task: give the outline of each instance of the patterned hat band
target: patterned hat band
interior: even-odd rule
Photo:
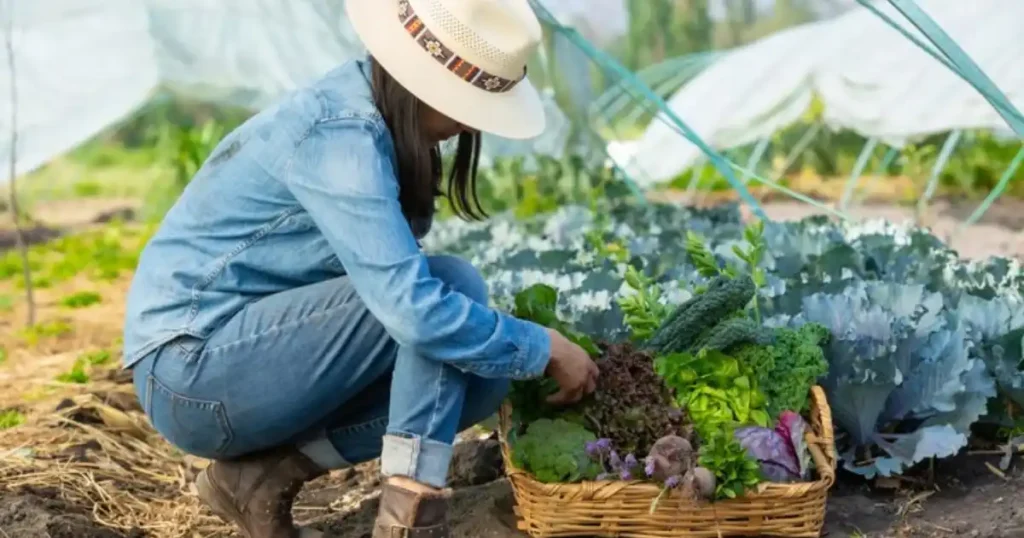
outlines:
[[[522,75],[517,79],[507,79],[487,72],[457,55],[442,43],[425,25],[406,0],[401,0],[398,4],[398,10],[399,18],[407,31],[426,52],[450,71],[466,81],[481,89],[491,93],[503,93],[509,91],[527,76],[525,67]]]

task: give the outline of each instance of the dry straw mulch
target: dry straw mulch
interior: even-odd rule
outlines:
[[[192,489],[192,479],[203,463],[190,461],[161,439],[138,411],[119,409],[115,398],[103,398],[94,393],[76,396],[63,402],[60,410],[26,425],[4,431],[0,439],[0,490],[18,491],[30,488],[57,490],[64,501],[74,506],[92,507],[92,515],[99,524],[128,533],[140,530],[152,538],[207,538],[231,536],[231,528],[202,508]]]

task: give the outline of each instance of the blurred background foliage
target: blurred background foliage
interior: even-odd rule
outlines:
[[[29,212],[34,201],[86,197],[140,197],[145,200],[141,213],[146,220],[158,221],[223,135],[243,122],[253,111],[183,98],[164,90],[139,112],[70,153],[30,174],[19,187]],[[624,189],[604,155],[604,144],[611,138],[628,139],[637,137],[652,118],[641,109],[609,119],[599,98],[615,85],[590,62],[574,62],[572,55],[557,54],[559,37],[548,31],[542,57],[531,64],[531,76],[539,86],[549,87],[571,125],[569,157],[532,159],[528,167],[522,158],[502,158],[484,173],[480,195],[491,212],[517,207],[520,212],[539,212],[569,201],[581,201],[607,188]],[[677,71],[676,65],[694,65],[694,74],[722,51],[747,44],[778,31],[841,12],[849,3],[836,0],[775,0],[769,10],[755,0],[646,0],[628,2],[629,26],[624,37],[603,48],[630,70],[641,74],[659,69]],[[802,152],[793,151],[816,122],[819,111],[812,107],[801,121],[774,134],[754,165],[754,171],[800,191],[808,181],[846,180],[866,141],[859,134],[821,129]],[[994,185],[1019,148],[1019,141],[1002,140],[986,132],[967,132],[940,176],[940,192],[972,197],[984,196]],[[894,201],[915,201],[946,133],[918,141],[882,170],[884,148],[877,148],[863,172],[881,171],[887,177],[902,177],[910,187]],[[728,190],[728,184],[712,166],[696,165],[667,184],[664,188],[706,192]],[[727,154],[736,163],[745,163],[755,147],[732,148]],[[1024,196],[1024,182],[1013,181],[1005,195]],[[659,88],[666,98],[685,78]],[[586,69],[590,85],[580,86],[577,69]],[[596,160],[579,148],[599,148]]]

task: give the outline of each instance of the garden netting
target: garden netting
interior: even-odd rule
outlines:
[[[290,90],[312,80],[338,64],[366,53],[345,19],[342,0],[3,0],[0,4],[0,33],[12,35],[17,126],[17,173],[32,171],[138,110],[160,90],[169,89],[196,98],[257,109]],[[624,32],[625,10],[623,0],[560,0],[546,2],[561,23],[577,29],[595,43],[608,43]],[[549,128],[545,134],[525,144],[504,140],[489,140],[489,155],[533,153],[560,155],[566,137],[565,118],[548,94]],[[5,53],[0,71],[0,159],[9,162],[12,91],[10,63]]]

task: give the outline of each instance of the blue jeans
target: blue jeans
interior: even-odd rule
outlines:
[[[489,417],[498,409],[508,390],[508,379],[485,379],[419,355],[395,343],[366,308],[345,276],[261,298],[241,310],[205,341],[189,337],[177,339],[152,352],[134,367],[135,390],[156,431],[184,452],[211,459],[227,459],[291,443],[324,469],[336,469],[380,457],[383,475],[404,476],[437,487],[444,487],[456,433]],[[459,258],[439,256],[429,258],[431,273],[478,303],[488,303],[487,285],[474,267]]]

